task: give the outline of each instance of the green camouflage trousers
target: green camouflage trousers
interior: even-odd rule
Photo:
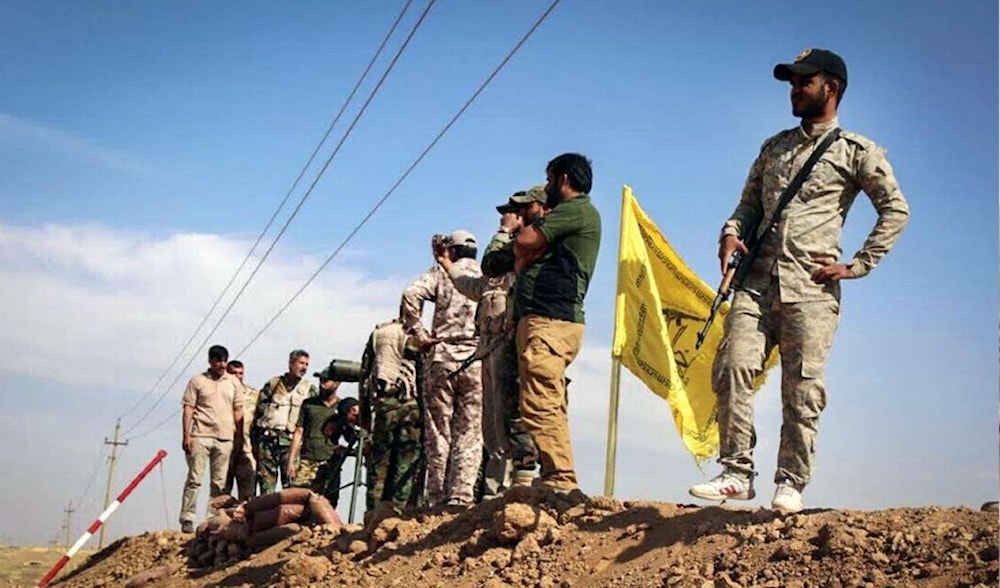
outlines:
[[[301,459],[296,469],[293,486],[298,487],[306,487],[328,499],[335,508],[339,499],[343,458],[337,455],[333,455],[327,461],[317,461]]]
[[[778,285],[775,279],[761,295],[738,290],[726,320],[725,333],[713,366],[713,386],[717,396],[720,439],[720,464],[727,468],[750,474],[754,471],[753,451],[756,441],[753,419],[753,381],[762,372],[765,359],[777,344],[781,358],[781,390],[783,418],[775,483],[787,481],[801,488],[809,483],[814,464],[815,444],[819,416],[828,401],[823,376],[826,361],[839,320],[839,303],[835,300],[784,303],[780,302]]]
[[[422,433],[420,407],[415,399],[404,400],[388,399],[378,404],[375,410],[373,428],[366,452],[366,510],[373,511],[382,501],[388,501],[397,506],[416,505],[422,492]]]
[[[257,474],[261,494],[267,494],[275,491],[280,476],[282,489],[291,488],[291,482],[285,473],[290,447],[290,436],[286,433],[280,433],[275,436],[263,436],[258,439]]]

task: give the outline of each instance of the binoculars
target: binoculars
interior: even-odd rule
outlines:
[[[432,236],[432,246],[435,250],[439,250],[444,249],[450,247],[454,244],[451,235],[436,234]]]
[[[361,378],[361,363],[355,361],[340,359],[332,359],[327,369],[331,379],[341,382],[359,382]]]

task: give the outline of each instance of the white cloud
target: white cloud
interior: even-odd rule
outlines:
[[[143,395],[190,334],[244,256],[250,242],[223,235],[193,234],[156,235],[92,225],[0,226],[0,355],[0,406],[6,410],[0,422],[0,445],[22,449],[0,456],[0,469],[30,472],[10,497],[23,505],[7,522],[24,538],[42,542],[48,529],[35,523],[59,512],[87,481],[102,436],[110,436],[113,418]],[[836,390],[821,436],[819,484],[808,493],[817,505],[866,507],[935,502],[977,504],[992,491],[998,474],[977,456],[962,458],[968,451],[918,436],[901,443],[879,413],[862,409],[846,412],[853,402],[872,397],[871,383],[850,378],[848,370],[830,374]],[[285,370],[288,351],[299,346],[311,351],[314,368],[334,357],[358,359],[373,324],[395,315],[402,288],[426,268],[419,266],[406,276],[375,276],[364,252],[354,251],[329,267],[244,357],[250,382],[256,385]],[[667,404],[623,369],[619,418],[617,494],[624,497],[690,502],[686,488],[716,471],[712,463],[700,474],[678,438]],[[116,489],[161,447],[169,450],[164,490],[144,488],[117,517],[113,536],[175,523],[164,519],[161,496],[175,516],[185,467],[178,446],[179,419],[166,418],[178,408],[180,390],[189,376],[206,364],[201,350],[190,368],[173,370],[165,383],[178,373],[180,382],[166,391],[165,399],[135,433],[166,419],[166,426],[142,439],[133,438],[124,455]],[[581,484],[586,492],[599,493],[603,488],[610,374],[609,338],[588,326],[584,347],[569,371],[571,432]],[[278,248],[211,341],[225,344],[235,355],[319,265],[314,257]],[[761,503],[766,503],[781,419],[779,375],[776,371],[756,402],[760,444],[757,449]],[[885,467],[915,460],[968,471],[964,485],[931,484],[917,467]],[[122,422],[127,428],[152,404],[149,400]],[[913,423],[921,418],[911,410],[899,413]],[[897,488],[891,497],[872,489]],[[995,440],[987,456],[995,463]],[[864,441],[849,431],[864,431]],[[922,450],[938,453],[925,459]]]
[[[249,248],[249,243],[214,235],[180,234],[162,238],[136,233],[115,232],[98,226],[50,226],[27,228],[0,225],[0,281],[9,286],[0,291],[0,320],[6,326],[0,334],[0,373],[54,378],[71,386],[147,389],[184,342],[225,285]],[[404,278],[373,279],[360,270],[333,266],[317,280],[245,357],[252,380],[262,380],[283,369],[288,350],[300,346],[312,351],[314,364],[327,361],[331,355],[358,355],[372,325],[395,314]],[[235,354],[314,271],[314,262],[278,250],[256,277],[211,341],[223,343]],[[235,287],[209,321],[209,327],[235,294]],[[243,271],[237,286],[254,265],[253,260]],[[205,364],[200,355],[189,372]]]

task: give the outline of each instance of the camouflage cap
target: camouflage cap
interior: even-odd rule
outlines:
[[[521,207],[536,202],[543,204],[547,201],[544,185],[536,185],[526,191],[519,191],[512,195],[505,204],[497,207],[497,211],[503,214],[509,212],[515,212]]]
[[[465,230],[456,230],[451,235],[452,247],[461,247],[463,246],[472,248],[476,248],[478,247],[476,239],[473,234]]]
[[[806,49],[797,56],[792,64],[777,64],[773,71],[774,77],[781,81],[788,81],[795,75],[811,76],[821,72],[830,73],[847,83],[847,69],[844,60],[834,52],[822,49]]]

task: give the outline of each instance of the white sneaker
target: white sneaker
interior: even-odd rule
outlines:
[[[793,514],[802,511],[804,507],[802,495],[797,489],[787,482],[782,482],[777,485],[774,496],[772,500],[772,509],[776,510],[784,514]]]
[[[752,500],[755,496],[752,480],[750,476],[728,470],[726,470],[708,482],[693,486],[688,490],[691,495],[702,499],[715,501],[736,500]]]

